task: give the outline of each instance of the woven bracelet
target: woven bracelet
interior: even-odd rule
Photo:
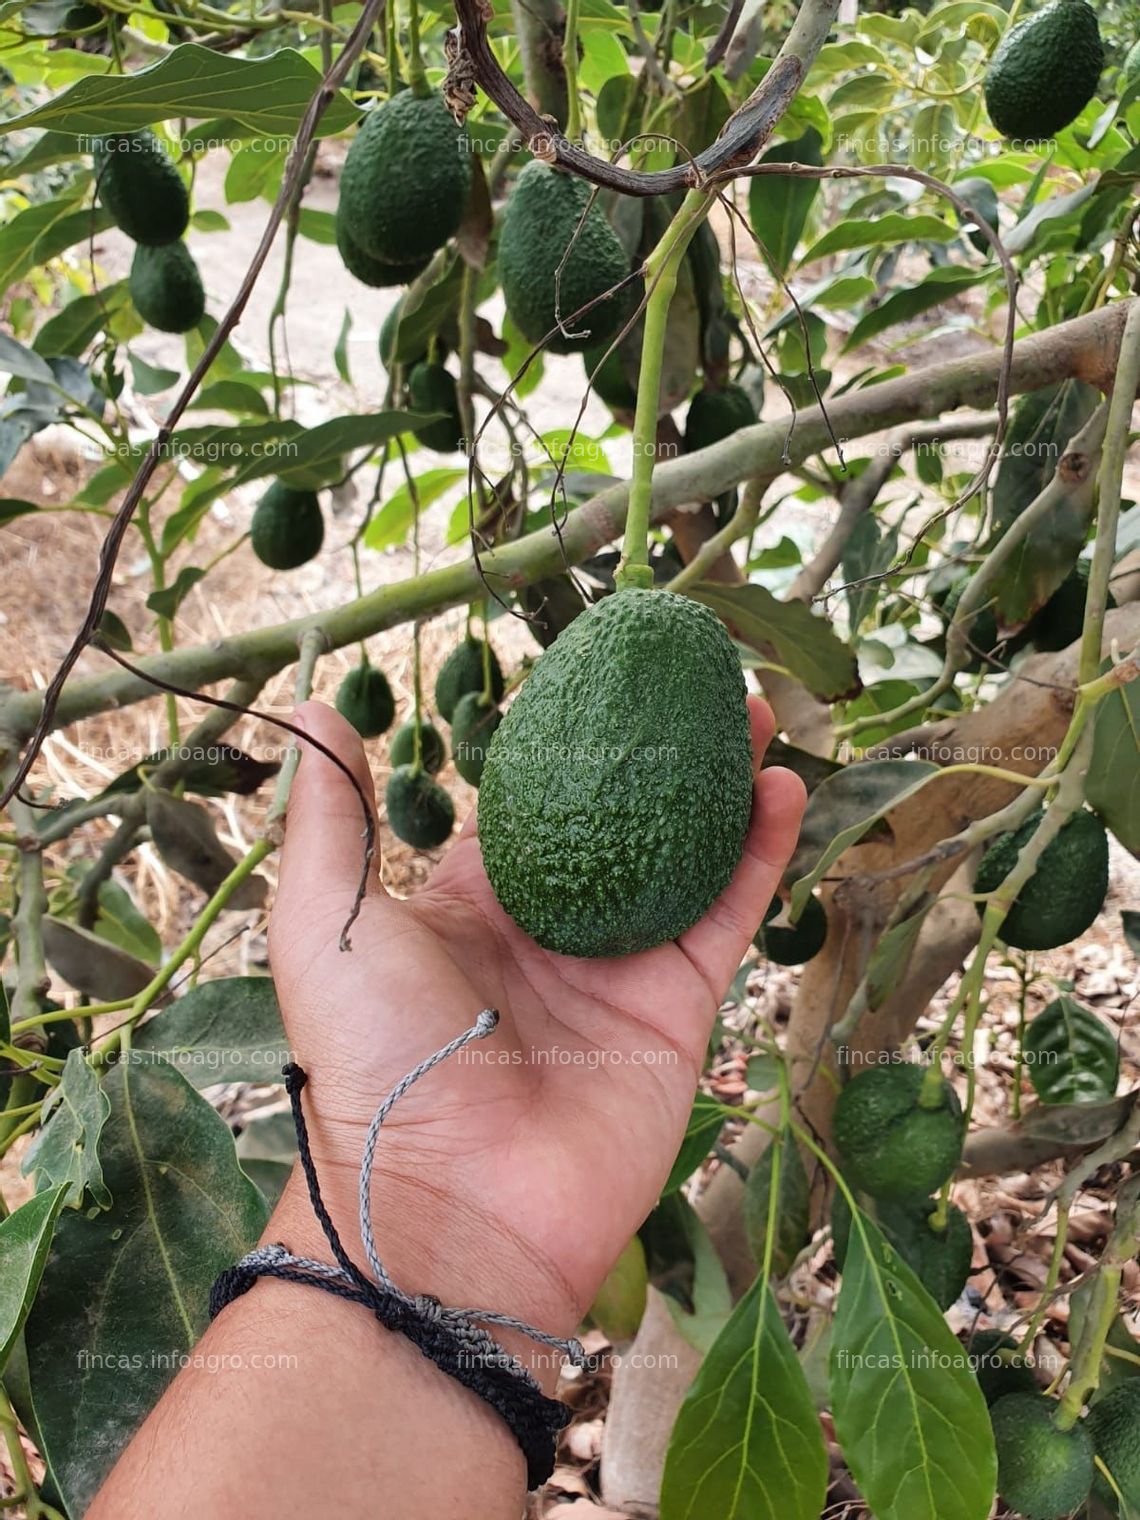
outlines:
[[[363,1150],[359,1190],[360,1228],[371,1278],[354,1263],[345,1250],[323,1200],[311,1154],[301,1098],[307,1077],[297,1064],[286,1065],[283,1074],[292,1109],[300,1159],[312,1206],[337,1264],[296,1257],[282,1244],[260,1245],[219,1276],[210,1292],[210,1319],[264,1276],[308,1284],[368,1308],[385,1328],[402,1334],[439,1368],[492,1405],[512,1431],[526,1460],[528,1490],[540,1487],[553,1472],[557,1436],[572,1417],[567,1405],[546,1396],[532,1374],[487,1332],[486,1324],[519,1331],[537,1342],[559,1350],[576,1366],[585,1363],[581,1343],[552,1336],[508,1315],[474,1309],[450,1309],[428,1295],[409,1296],[392,1281],[377,1252],[371,1214],[370,1184],[379,1132],[392,1107],[420,1077],[472,1041],[488,1036],[498,1024],[497,1012],[484,1009],[472,1027],[418,1065],[395,1086],[374,1115]]]

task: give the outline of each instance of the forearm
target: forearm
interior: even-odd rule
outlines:
[[[405,1337],[384,1330],[366,1309],[306,1285],[263,1279],[223,1311],[117,1465],[89,1513],[89,1520],[172,1520],[207,1514],[243,1514],[251,1520],[307,1520],[313,1514],[372,1515],[380,1505],[386,1520],[424,1520],[441,1514],[455,1520],[518,1520],[523,1504],[526,1470],[510,1429],[486,1403],[434,1366]],[[501,1268],[485,1252],[478,1266],[448,1260],[445,1234],[437,1254],[399,1234],[398,1215],[387,1213],[388,1267],[412,1291],[434,1293],[447,1303],[520,1312],[509,1262]],[[314,1219],[300,1178],[293,1178],[263,1238],[283,1242],[297,1254],[327,1261],[331,1255]],[[549,1391],[556,1376],[556,1359],[547,1351],[530,1360],[529,1345],[512,1344]],[[346,1193],[332,1209],[352,1255],[360,1260]],[[551,1305],[522,1306],[523,1314],[544,1310],[564,1329],[565,1314]]]

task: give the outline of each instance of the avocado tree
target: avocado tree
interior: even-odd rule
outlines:
[[[334,700],[389,770],[382,824],[362,837],[361,882],[393,838],[421,852],[443,847],[455,827],[454,775],[479,791],[484,860],[499,901],[533,937],[562,954],[623,955],[680,934],[713,903],[739,860],[751,800],[744,678],[775,710],[773,759],[799,772],[811,794],[799,847],[727,1002],[719,1035],[748,1050],[748,1089],[730,1105],[703,1088],[662,1198],[605,1285],[593,1322],[639,1351],[616,1372],[600,1476],[605,1502],[663,1516],[816,1520],[835,1492],[883,1520],[985,1520],[997,1497],[1024,1516],[1140,1513],[1140,1352],[1126,1297],[1140,1236],[1140,1112],[1120,1058],[1125,1009],[1092,1010],[1045,956],[1085,934],[1106,903],[1111,844],[1140,851],[1139,538],[1126,480],[1140,366],[1140,43],[1129,4],[702,0],[299,3],[292,11],[194,0],[13,0],[0,8],[3,38],[0,463],[16,468],[46,428],[65,429],[99,458],[65,499],[0,500],[5,534],[50,511],[96,515],[106,532],[80,608],[60,606],[61,657],[45,688],[11,670],[0,690],[3,997],[0,1001],[0,1420],[25,1514],[78,1517],[173,1373],[205,1324],[210,1283],[257,1238],[293,1154],[274,1113],[233,1135],[216,1082],[276,1083],[285,1041],[270,976],[216,974],[222,943],[258,933],[296,758],[261,762],[226,738],[258,705],[267,684],[288,670],[302,700],[336,651],[356,652]],[[315,421],[285,343],[308,249],[320,244],[377,298],[386,393]],[[283,576],[347,548],[357,589],[292,619],[186,643],[179,615],[231,552]],[[974,1240],[957,1183],[1034,1171],[1053,1255],[1028,1305],[967,1290]],[[88,797],[61,791],[44,759],[56,733],[151,702],[164,738]],[[976,1112],[997,971],[1020,988],[1015,1054],[999,1116]],[[266,203],[261,241],[225,253],[245,271],[227,308],[212,298],[191,248],[234,237],[226,206]],[[161,934],[131,895],[144,845],[184,882],[194,913]],[[1094,1181],[1111,1218],[1078,1270],[1067,1247],[1073,1205]],[[275,244],[284,252],[262,360],[242,316]],[[786,1024],[760,1016],[754,988],[771,965],[800,966]],[[421,630],[450,609],[467,609],[466,633],[429,681]],[[404,713],[372,642],[405,627],[413,698]],[[329,370],[350,386],[349,312],[327,317]],[[256,831],[240,857],[219,840],[220,808],[241,805]],[[152,331],[185,336],[181,368],[157,368],[138,349]],[[579,740],[603,754],[607,786],[590,790],[565,754]],[[408,545],[413,574],[378,584],[377,554]],[[312,204],[327,161],[342,161],[335,213]],[[135,244],[128,277],[106,275],[104,240]],[[210,515],[221,506],[245,531],[217,551]],[[559,425],[538,419],[553,386]]]

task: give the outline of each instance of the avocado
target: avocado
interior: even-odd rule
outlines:
[[[472,785],[479,787],[490,742],[503,717],[501,710],[485,698],[481,691],[468,693],[461,698],[455,708],[452,720],[452,744],[455,766],[460,775]]]
[[[988,179],[977,176],[957,181],[951,187],[957,196],[983,221],[995,232],[1000,232],[998,196],[993,185]],[[980,252],[988,256],[993,252],[991,245],[980,227],[974,226],[966,234],[971,244]]]
[[[457,385],[453,376],[442,364],[422,362],[412,367],[407,380],[408,401],[412,411],[420,414],[443,413],[437,420],[414,428],[414,435],[421,444],[435,452],[454,453],[463,449],[463,430]]]
[[[439,732],[429,720],[422,718],[419,723],[420,735],[420,767],[431,775],[435,775],[444,765],[447,755],[446,743]],[[416,723],[413,718],[401,725],[394,734],[390,746],[390,762],[393,767],[413,765],[415,758],[414,752]]]
[[[455,710],[461,697],[472,692],[482,692],[484,688],[484,641],[468,637],[450,653],[439,670],[435,685],[435,702],[437,710],[448,724],[452,722]],[[502,698],[504,687],[502,670],[492,647],[489,652],[492,697],[496,703]]]
[[[1091,1407],[1086,1422],[1097,1455],[1108,1469],[1128,1508],[1140,1511],[1140,1379],[1131,1378],[1115,1388]],[[1117,1501],[1108,1483],[1097,1470],[1093,1490],[1097,1498],[1114,1515],[1117,1511]]]
[[[197,266],[184,241],[178,241],[160,246],[137,245],[132,261],[129,279],[131,299],[139,316],[152,327],[162,332],[185,333],[196,327],[205,313],[205,294]]]
[[[1083,1423],[1063,1431],[1054,1424],[1055,1402],[1040,1393],[1023,1392],[1009,1394],[998,1401],[990,1411],[998,1461],[998,1490],[1008,1506],[1029,1520],[1062,1520],[1088,1497],[1094,1475],[1092,1438]]]
[[[324,534],[324,524],[316,492],[291,489],[280,481],[274,481],[262,497],[253,515],[250,532],[253,551],[265,565],[278,570],[293,569],[314,558],[321,548]]]
[[[1055,0],[1007,31],[990,61],[984,81],[984,96],[989,117],[996,130],[1007,138],[1034,140],[1051,137],[1074,120],[1094,96],[1105,60],[1096,12],[1083,0]]]
[[[386,807],[389,824],[397,838],[419,849],[432,849],[444,843],[454,827],[454,808],[450,795],[423,770],[417,771],[412,765],[401,765],[393,771],[386,789]]]
[[[386,731],[394,720],[395,704],[389,682],[382,671],[363,661],[344,677],[336,693],[335,706],[342,716],[346,718],[363,738],[374,738]]]
[[[684,447],[686,452],[693,452],[721,441],[742,427],[753,425],[758,420],[751,399],[741,386],[731,383],[717,390],[707,386],[697,391],[690,402],[685,424]]]
[[[591,195],[589,185],[534,158],[522,169],[505,209],[499,234],[498,271],[507,311],[525,339],[537,345],[553,333],[546,346],[554,353],[578,353],[614,339],[631,309],[628,290],[600,302],[585,313],[581,309],[606,294],[629,275],[630,259],[595,199],[578,230]],[[560,315],[566,331],[557,326]]]
[[[123,232],[135,242],[147,246],[159,246],[179,240],[189,224],[190,205],[187,187],[165,148],[153,132],[145,128],[140,131],[114,134],[96,140],[93,155],[100,201]]]
[[[582,354],[584,370],[588,379],[592,378],[591,382],[593,391],[612,411],[624,414],[632,413],[636,407],[636,391],[627,378],[620,347],[613,347],[610,352],[610,342],[604,342],[585,349]]]
[[[777,894],[772,900],[765,914],[763,923],[754,938],[754,946],[770,961],[779,965],[791,966],[803,964],[812,959],[822,950],[827,934],[827,916],[819,900],[813,896],[808,899],[797,923],[792,928],[768,927],[770,921],[778,915],[783,903]]]
[[[1044,651],[1059,651],[1076,642],[1082,635],[1091,564],[1087,559],[1079,559],[1069,574],[1028,625],[1027,634],[1037,649]],[[1115,608],[1116,602],[1110,591],[1106,603],[1107,608]]]
[[[940,1308],[947,1309],[957,1300],[967,1280],[971,1264],[973,1241],[969,1223],[964,1213],[954,1205],[949,1206],[945,1229],[935,1230],[929,1221],[936,1208],[936,1200],[928,1197],[923,1199],[879,1202],[873,1206],[872,1215],[889,1242],[921,1281]],[[837,1190],[832,1203],[831,1225],[836,1264],[841,1273],[845,1264],[851,1223],[850,1211],[842,1192]]]
[[[750,731],[741,663],[723,626],[701,603],[664,591],[623,588],[578,615],[537,662],[493,738],[485,765],[479,799],[479,834],[486,871],[500,904],[539,945],[562,954],[593,957],[629,954],[680,936],[704,914],[730,881],[742,854],[751,814],[753,785]]]
[[[920,1104],[926,1074],[924,1068],[904,1060],[860,1072],[841,1089],[833,1114],[833,1139],[848,1176],[861,1189],[877,1199],[911,1199],[925,1197],[941,1187],[959,1163],[964,1135],[964,1123],[959,1101],[948,1081],[941,1079],[938,1107]]]
[[[995,615],[991,607],[983,605],[967,619],[964,630],[968,643],[969,658],[965,668],[972,671],[980,670],[984,664],[990,663],[987,657],[1002,643]],[[954,583],[943,600],[941,611],[947,630],[953,621],[959,604],[972,577],[966,576]]]
[[[1014,1337],[1004,1332],[984,1330],[975,1333],[968,1342],[967,1348],[973,1370],[988,1406],[994,1406],[1001,1398],[1013,1393],[1038,1393],[1039,1389],[1032,1369],[1025,1361],[1016,1357],[1007,1360],[1003,1354],[1018,1351],[1018,1343]]]
[[[361,283],[374,288],[384,288],[411,283],[427,266],[428,258],[407,263],[389,263],[374,258],[364,251],[352,238],[345,223],[339,202],[335,221],[336,245],[345,268]]]
[[[1048,950],[1068,943],[1085,932],[1098,916],[1108,890],[1109,851],[1106,830],[1093,813],[1083,810],[1073,815],[1042,854],[1034,874],[1021,890],[1004,921],[1000,934],[1006,945],[1025,950]],[[1014,832],[1000,836],[984,853],[974,880],[974,893],[986,894],[995,890],[1016,862],[1017,856],[1035,832],[1044,814],[1040,809]],[[985,903],[977,903],[979,914],[984,912]]]
[[[428,258],[456,232],[462,220],[471,185],[472,170],[463,135],[438,93],[422,96],[406,89],[368,113],[348,152],[341,175],[338,213],[352,242],[371,258],[401,267]]]

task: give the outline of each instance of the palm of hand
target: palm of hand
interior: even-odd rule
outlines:
[[[758,779],[758,804],[744,860],[731,886],[703,920],[678,941],[619,960],[584,961],[543,951],[510,920],[494,899],[471,827],[453,844],[427,886],[406,902],[393,902],[377,889],[366,899],[347,955],[337,948],[338,932],[351,904],[359,867],[359,804],[344,778],[316,751],[307,751],[294,789],[280,890],[271,928],[272,959],[291,1043],[316,1081],[327,1070],[335,1083],[336,1120],[328,1137],[336,1152],[356,1158],[374,1107],[407,1070],[473,1023],[480,1009],[493,1006],[501,1016],[497,1030],[436,1069],[400,1100],[382,1130],[377,1165],[399,1168],[436,1194],[441,1189],[490,1234],[525,1241],[584,1310],[616,1256],[653,1205],[680,1143],[716,1009],[775,888],[797,831],[804,793],[797,779],[773,768]],[[368,786],[367,767],[356,735],[328,708],[305,708],[304,726],[343,756]],[[753,713],[757,766],[772,731],[768,710],[758,703]],[[332,1087],[323,1087],[321,1107],[328,1110]]]

